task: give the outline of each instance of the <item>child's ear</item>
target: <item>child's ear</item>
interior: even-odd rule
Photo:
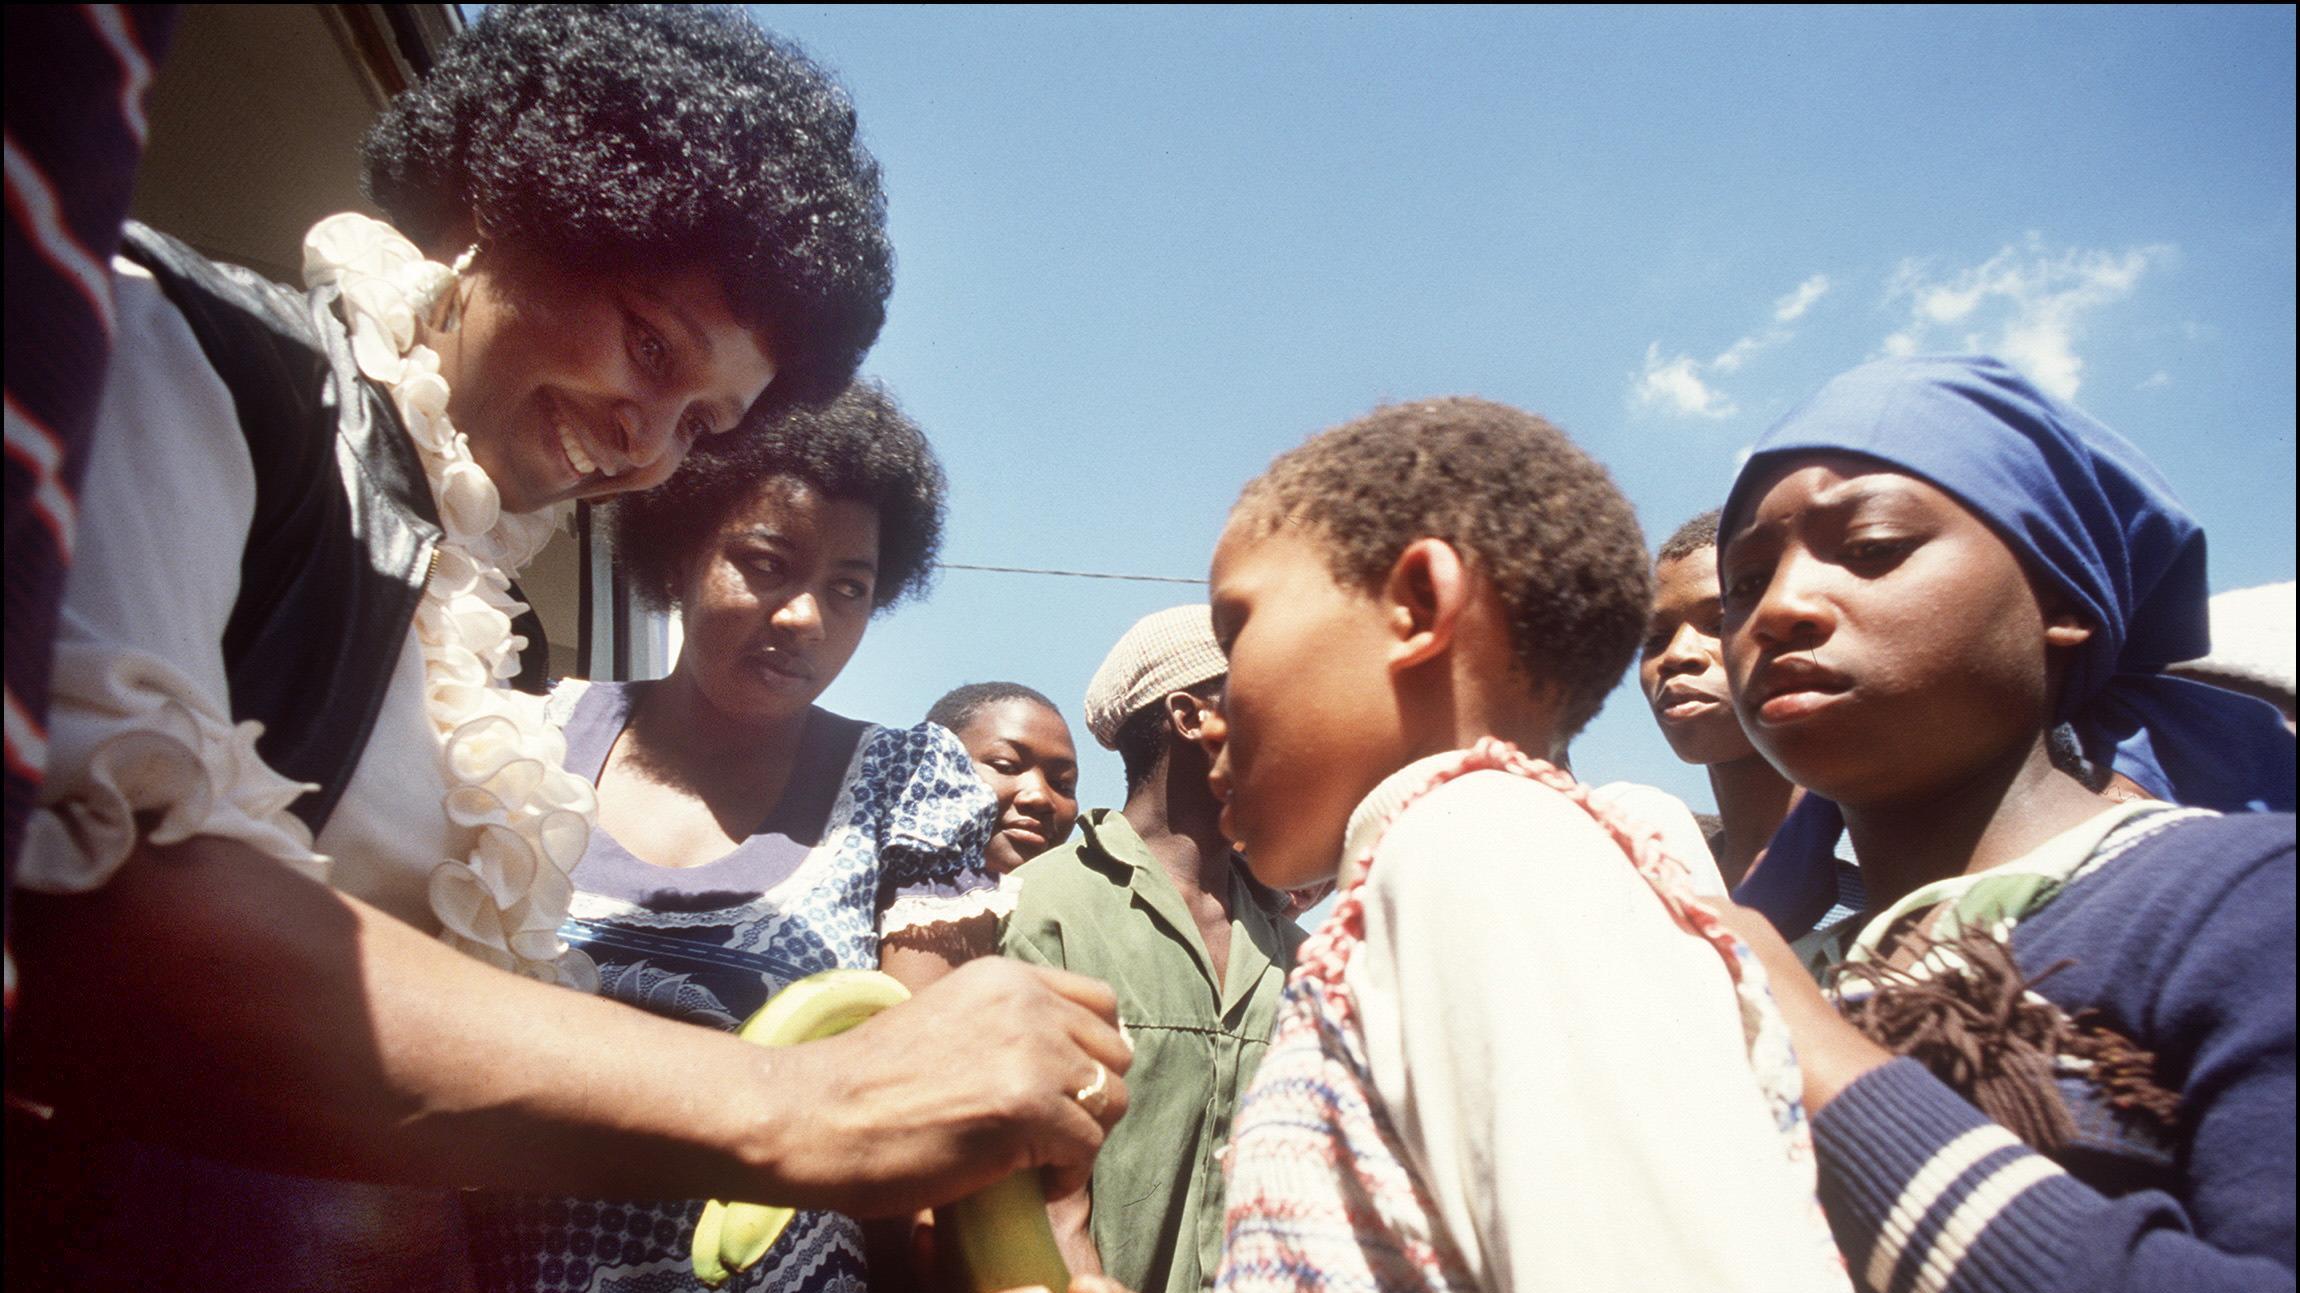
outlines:
[[[1393,670],[1416,666],[1439,656],[1451,647],[1458,624],[1472,594],[1472,576],[1455,548],[1443,540],[1425,537],[1408,545],[1394,562],[1383,589],[1383,602],[1392,642],[1388,663]]]

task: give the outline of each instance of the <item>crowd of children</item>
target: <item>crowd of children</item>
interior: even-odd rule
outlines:
[[[41,1287],[683,1289],[703,1197],[803,1208],[741,1288],[903,1288],[949,1280],[952,1245],[929,1209],[1034,1169],[1078,1290],[2287,1290],[2294,1285],[2294,767],[2287,593],[2281,712],[2212,659],[2203,531],[2131,443],[1987,356],[1891,357],[1842,374],[1784,417],[1656,556],[1607,470],[1540,416],[1474,397],[1393,404],[1311,437],[1245,485],[1215,545],[1205,600],[1146,617],[1114,644],[1083,699],[1085,729],[1124,760],[1122,805],[1081,810],[1077,748],[1057,702],[1019,682],[960,686],[913,727],[855,722],[817,706],[878,613],[922,588],[943,530],[944,478],[925,434],[853,368],[877,331],[891,271],[876,170],[834,85],[739,15],[511,7],[489,16],[371,142],[370,186],[406,228],[341,216],[313,231],[308,300],[135,229],[116,268],[117,346],[87,484],[91,520],[56,632],[52,757],[12,873],[32,892],[11,932],[10,1282]],[[556,500],[615,495],[615,555],[643,598],[682,617],[685,648],[669,677],[518,693],[509,579]],[[1646,787],[1580,781],[1568,747],[1631,668],[1673,752],[1709,770],[1714,819]],[[725,1037],[779,987],[825,969],[884,969],[918,996],[838,1038],[767,1053]],[[494,133],[506,96],[552,103],[550,138]],[[1307,934],[1291,917],[1330,890],[1333,907]],[[527,184],[548,154],[576,187]]]
[[[1120,1287],[1253,1289],[2276,1288],[2292,1284],[2292,738],[2287,710],[2169,672],[2208,651],[2202,533],[2129,443],[1990,358],[1883,360],[1839,377],[1765,435],[1718,510],[1689,520],[1649,559],[1631,511],[1602,469],[1541,418],[1475,399],[1395,405],[1313,438],[1247,486],[1214,553],[1209,605],[1160,613],[1127,634],[1086,700],[1097,736],[1127,752],[1122,713],[1167,743],[1160,762],[1130,752],[1127,809],[1089,813],[1087,841],[1025,865],[1008,950],[1112,980],[1128,1023],[1160,1017],[1146,988],[1213,1005],[1240,998],[1182,966],[1149,982],[1095,894],[1162,878],[1127,822],[1166,832],[1169,805],[1209,814],[1259,883],[1287,890],[1340,879],[1340,902],[1299,951],[1273,1024],[1252,1036],[1250,1081],[1217,1155],[1197,1132],[1152,1164],[1106,1149],[1091,1195],[1100,1266]],[[1703,829],[1665,795],[1577,782],[1565,748],[1631,660],[1671,748],[1709,769],[1721,814]],[[1227,1113],[1235,1089],[1137,1059],[1134,1098]],[[1186,1222],[1218,1160],[1225,1193],[1218,1244]],[[1166,940],[1188,937],[1190,903],[1134,901]],[[1204,840],[1178,871],[1204,896]],[[1228,913],[1236,933],[1259,929],[1241,890]],[[1112,707],[1111,670],[1148,680]]]

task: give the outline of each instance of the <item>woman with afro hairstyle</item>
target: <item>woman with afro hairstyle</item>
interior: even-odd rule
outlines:
[[[386,112],[367,140],[366,187],[390,220],[331,216],[306,238],[304,288],[274,286],[141,227],[129,229],[108,288],[114,342],[57,641],[43,806],[28,822],[13,927],[23,995],[9,1044],[11,1099],[54,1111],[9,1133],[9,1283],[33,1287],[454,1287],[463,1281],[457,1185],[648,1197],[727,1197],[885,1213],[944,1202],[1025,1165],[1080,1170],[1101,1130],[1069,1093],[1125,1059],[1105,989],[986,961],[845,1038],[776,1054],[599,998],[600,968],[561,934],[599,796],[569,772],[543,700],[501,686],[517,665],[510,577],[547,537],[563,504],[660,484],[694,448],[737,452],[774,409],[840,392],[880,329],[892,274],[880,183],[845,94],[816,64],[731,9],[573,5],[494,7]],[[903,541],[889,527],[871,596],[908,590]],[[805,691],[791,671],[825,659],[766,651],[757,686]],[[953,1102],[989,1115],[957,1125],[940,1113]]]
[[[875,614],[924,590],[941,533],[944,477],[924,436],[880,386],[858,382],[825,407],[791,409],[726,453],[697,458],[663,487],[621,499],[613,509],[617,558],[644,602],[679,613],[684,641],[671,675],[657,682],[561,682],[549,711],[566,742],[566,768],[597,786],[600,819],[572,876],[576,892],[565,936],[598,966],[602,993],[672,1019],[730,1031],[789,982],[829,969],[885,969],[915,991],[993,946],[1002,893],[981,860],[996,811],[961,742],[941,724],[885,728],[836,715],[814,704],[852,658]],[[482,1290],[586,1291],[605,1273],[663,1290],[697,1288],[689,1264],[700,1199],[587,1204],[555,1197],[487,1194],[472,1197],[474,1263]],[[860,1226],[837,1213],[801,1212],[762,1264],[736,1278],[740,1289],[809,1290],[857,1287],[867,1276]]]

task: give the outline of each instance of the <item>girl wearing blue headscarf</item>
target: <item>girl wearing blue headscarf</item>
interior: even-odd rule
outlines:
[[[2272,707],[2161,672],[2207,651],[2204,535],[2132,445],[1989,358],[1911,358],[1872,363],[1834,380],[1764,435],[1734,484],[1718,528],[1725,657],[1738,711],[1755,746],[1808,793],[1737,897],[1756,909],[1736,922],[1768,960],[1803,1063],[1830,1218],[1857,1282],[1874,1289],[2292,1288],[2294,1257],[2294,742]],[[1859,855],[1870,907],[1825,998],[1780,936],[1802,934],[1835,897],[1829,858],[1842,832]],[[2101,794],[2111,770],[2155,799]],[[2080,759],[2055,758],[2055,732],[2072,734]]]

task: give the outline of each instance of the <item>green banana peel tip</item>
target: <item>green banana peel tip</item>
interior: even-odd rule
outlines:
[[[716,1288],[724,1285],[734,1274],[721,1262],[720,1253],[725,1204],[714,1199],[706,1204],[698,1221],[691,1251],[691,1266],[696,1279],[708,1287]]]

